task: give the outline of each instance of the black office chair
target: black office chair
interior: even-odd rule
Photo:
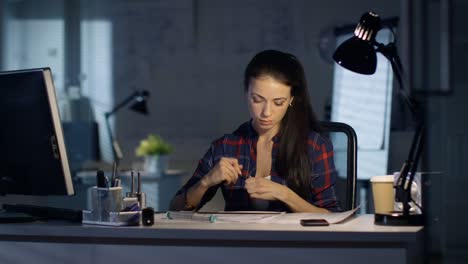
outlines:
[[[345,123],[321,121],[320,124],[323,130],[323,134],[331,140],[334,148],[335,166],[338,172],[339,179],[336,187],[338,199],[343,210],[350,210],[356,208],[357,172],[357,137],[353,128]]]

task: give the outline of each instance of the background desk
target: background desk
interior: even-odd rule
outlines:
[[[257,224],[191,223],[179,223],[169,222],[159,223],[152,227],[126,227],[116,228],[55,223],[9,224],[0,225],[0,263],[149,263],[236,263],[347,263],[419,263],[423,254],[421,250],[423,227],[394,227],[374,226],[373,215],[363,215],[342,224],[325,227],[303,227],[299,225]]]
[[[142,192],[146,192],[146,205],[149,207],[153,207],[155,211],[164,211],[168,210],[171,199],[173,198],[175,194],[182,185],[182,179],[186,174],[186,172],[181,170],[166,170],[161,177],[154,177],[144,172],[141,172]],[[84,189],[85,194],[80,194],[84,199],[77,208],[90,208],[89,199],[88,188],[92,187],[96,185],[96,171],[82,171],[77,174],[77,176],[80,180],[80,184],[75,184],[75,186],[81,187],[80,190]],[[126,171],[120,173],[119,176],[122,179],[123,195],[130,191],[131,181],[130,172]],[[60,203],[54,206],[67,208],[66,204]],[[106,175],[110,178],[112,173],[107,171]],[[136,172],[135,175],[135,192],[137,187],[136,182]]]

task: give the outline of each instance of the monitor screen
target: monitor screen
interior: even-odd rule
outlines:
[[[0,194],[37,195],[75,195],[64,140],[51,70],[47,68],[15,71],[0,72],[0,151]]]

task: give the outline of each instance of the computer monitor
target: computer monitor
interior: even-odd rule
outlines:
[[[27,195],[74,195],[74,190],[64,139],[59,112],[51,70],[46,68],[0,72],[0,195],[8,194]]]

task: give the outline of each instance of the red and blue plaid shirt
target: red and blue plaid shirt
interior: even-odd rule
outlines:
[[[177,195],[184,193],[212,169],[222,157],[236,158],[242,166],[242,177],[238,177],[237,183],[231,185],[220,184],[209,189],[203,197],[198,207],[199,208],[212,199],[218,188],[221,188],[224,198],[226,211],[247,211],[256,209],[244,187],[247,176],[255,177],[256,173],[256,149],[258,138],[258,134],[252,126],[250,122],[246,122],[239,127],[234,133],[225,135],[211,144],[210,148],[199,162],[198,166],[193,175],[189,180],[177,193]],[[316,132],[311,132],[308,141],[310,162],[311,166],[311,183],[310,190],[311,194],[308,202],[315,206],[327,209],[331,211],[340,211],[334,187],[337,176],[333,159],[333,148],[331,142]],[[274,165],[278,151],[280,136],[276,135],[273,139],[271,178],[274,182],[286,185],[286,177],[278,175]],[[280,201],[269,201],[268,210],[275,211],[291,211],[286,204]]]

